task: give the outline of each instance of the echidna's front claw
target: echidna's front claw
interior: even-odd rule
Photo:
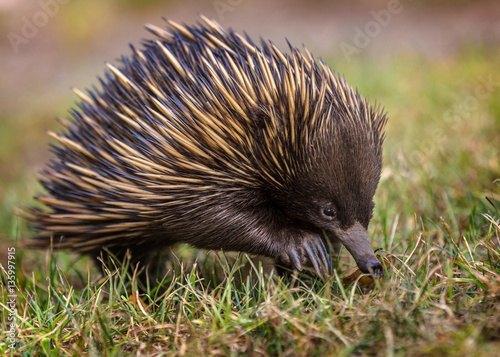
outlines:
[[[302,271],[302,265],[301,258],[299,252],[295,249],[291,249],[288,253],[288,255],[290,258],[295,267],[298,271]]]
[[[323,270],[327,275],[331,275],[331,267],[329,255],[327,250],[323,242],[323,240],[319,240],[315,239],[314,242],[319,253],[319,255],[321,259]]]
[[[306,239],[303,243],[303,247],[314,269],[318,275],[323,276],[331,274],[330,266],[330,262],[327,251],[325,247],[323,242],[319,236],[313,236],[312,238]]]
[[[310,234],[305,234],[294,241],[290,242],[286,250],[282,252],[277,258],[278,262],[286,266],[292,266],[299,271],[303,270],[303,265],[306,264],[313,267],[316,272],[319,276],[331,275],[330,262],[329,255],[322,239],[318,235]]]
[[[311,242],[307,241],[305,241],[303,245],[304,249],[307,254],[309,258],[309,260],[312,264],[314,268],[314,269],[319,276],[323,275],[322,269],[321,268],[320,259],[315,248],[313,248]]]

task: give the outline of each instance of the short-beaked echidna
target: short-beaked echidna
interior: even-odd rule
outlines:
[[[29,208],[26,213],[38,233],[31,246],[65,248],[97,256],[104,249],[121,258],[128,249],[136,262],[149,261],[160,249],[180,242],[207,249],[245,252],[274,258],[276,262],[301,270],[304,265],[312,266],[319,274],[331,272],[327,238],[335,249],[344,244],[363,272],[380,275],[383,268],[374,254],[366,233],[374,206],[373,199],[381,173],[383,132],[387,117],[379,107],[374,108],[339,76],[305,50],[303,54],[291,45],[287,55],[270,42],[255,43],[247,36],[242,36],[203,17],[203,22],[191,27],[170,22],[167,30],[147,25],[157,39],[145,41],[141,50],[132,47],[131,57],[123,57],[121,66],[110,65],[100,88],[85,92],[75,91],[81,100],[78,109],[71,111],[71,121],[62,121],[67,129],[61,134],[49,133],[60,142],[52,147],[55,155],[42,173],[41,182],[48,194],[36,198],[50,210]]]

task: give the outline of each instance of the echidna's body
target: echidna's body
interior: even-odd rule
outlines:
[[[105,248],[118,255],[129,249],[137,260],[164,247],[180,242],[207,249],[220,249],[265,255],[300,269],[303,264],[312,264],[318,272],[329,262],[325,248],[323,230],[335,245],[344,243],[363,271],[381,271],[365,232],[372,213],[372,201],[381,171],[384,116],[322,63],[318,64],[307,52],[305,57],[293,47],[289,55],[283,54],[271,43],[262,43],[260,48],[250,40],[230,31],[226,32],[217,25],[203,17],[205,24],[198,27],[185,27],[170,22],[168,32],[153,26],[147,28],[159,38],[145,43],[144,49],[136,51],[117,68],[110,65],[101,89],[78,94],[82,101],[63,134],[52,134],[61,144],[53,148],[56,156],[45,169],[41,181],[49,195],[37,198],[51,211],[28,210],[38,232],[35,245],[48,246],[52,240],[54,246],[94,254]]]

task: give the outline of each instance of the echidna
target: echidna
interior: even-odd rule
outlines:
[[[52,147],[55,155],[42,173],[40,182],[49,194],[36,198],[51,210],[28,209],[28,219],[33,222],[38,234],[32,246],[66,248],[96,256],[104,249],[121,258],[129,249],[135,262],[147,262],[162,248],[181,242],[205,249],[245,252],[274,258],[277,263],[301,270],[303,266],[312,266],[318,274],[331,273],[327,239],[335,249],[343,243],[363,272],[380,276],[382,268],[371,247],[366,232],[374,206],[373,199],[380,177],[386,116],[379,106],[375,108],[321,61],[314,59],[306,49],[303,53],[290,45],[290,54],[281,53],[272,42],[254,43],[250,38],[228,30],[202,16],[203,22],[191,27],[169,21],[167,30],[151,25],[146,26],[157,38],[146,41],[140,50],[131,46],[132,56],[123,58],[120,66],[107,65],[109,70],[101,82],[102,88],[82,92],[75,90],[81,101],[68,122],[62,121],[66,129],[62,134],[49,133],[60,143]]]

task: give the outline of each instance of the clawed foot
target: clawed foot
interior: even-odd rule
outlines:
[[[304,236],[299,242],[293,243],[282,253],[279,260],[287,265],[293,265],[297,270],[301,271],[304,265],[312,265],[314,269],[319,276],[331,275],[331,268],[329,256],[327,249],[326,249],[322,239],[316,235],[311,235],[309,236]]]

